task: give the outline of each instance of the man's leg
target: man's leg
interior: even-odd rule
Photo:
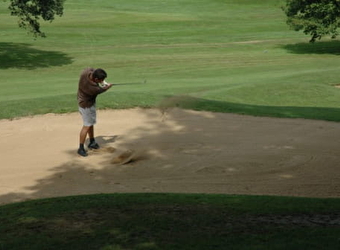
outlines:
[[[84,144],[88,133],[89,133],[90,127],[88,126],[83,126],[80,132],[79,142],[80,144]]]
[[[96,142],[94,136],[94,126],[90,126],[88,133],[90,141],[90,142],[88,146],[89,149],[99,149],[99,145]]]
[[[89,126],[83,126],[80,132],[79,141],[79,145],[78,154],[82,156],[87,156],[87,153],[84,147],[84,142],[85,144],[86,137],[89,132],[90,128]]]
[[[98,149],[99,145],[95,142],[94,135],[94,125],[96,122],[96,109],[95,105],[94,105],[89,108],[83,108],[79,107],[79,110],[82,116],[83,122],[83,126],[80,132],[80,134],[78,154],[82,156],[87,156],[87,153],[84,147],[85,141],[88,134],[90,139],[90,143],[88,146],[89,149]]]
[[[89,127],[88,133],[90,140],[92,138],[93,140],[94,136],[94,126],[93,125]]]

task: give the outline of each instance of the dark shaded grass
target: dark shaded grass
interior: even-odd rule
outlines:
[[[117,94],[113,93],[101,99],[97,106],[100,109],[106,108],[113,109],[124,109],[137,107],[146,108],[158,108],[165,113],[167,109],[174,108],[180,108],[201,111],[206,111],[226,113],[234,113],[246,115],[275,117],[286,118],[299,118],[332,121],[340,121],[340,111],[338,108],[316,107],[300,107],[278,106],[271,106],[244,104],[212,100],[192,97],[184,95],[168,97],[162,97],[158,95],[148,94],[147,100],[145,97],[146,93],[121,93]],[[37,100],[30,99],[26,99],[19,101],[6,101],[2,102],[2,108],[0,112],[0,119],[11,119],[19,117],[30,116],[49,113],[68,113],[77,111],[77,106],[75,105],[76,99],[76,95],[63,95],[58,97],[58,105],[56,105],[55,99],[50,97],[39,98],[39,106],[37,106]]]
[[[337,108],[306,107],[273,106],[255,105],[219,101],[197,98],[181,95],[183,96],[175,96],[166,98],[161,101],[159,107],[165,110],[169,108],[176,107],[201,111],[206,111],[228,113],[234,113],[247,115],[260,116],[276,117],[287,118],[298,118],[313,119],[333,121],[340,121],[340,110]]]
[[[0,42],[0,69],[7,69],[12,68],[21,69],[34,70],[40,68],[45,68],[57,66],[67,65],[72,64],[73,58],[64,53],[56,51],[47,51],[41,50],[34,48],[32,44],[22,43],[18,43]]]
[[[285,197],[176,194],[112,194],[108,195],[94,195],[46,199],[13,204],[0,207],[0,249],[157,249],[339,249],[340,245],[340,201],[336,199],[291,198]]]

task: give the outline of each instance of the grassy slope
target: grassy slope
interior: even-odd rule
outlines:
[[[177,0],[165,1],[147,0],[139,1],[127,0],[103,1],[97,5],[90,1],[71,0],[65,2],[65,14],[50,24],[42,24],[49,38],[35,41],[16,26],[15,17],[9,17],[5,11],[0,12],[0,27],[3,34],[0,39],[1,56],[0,69],[2,77],[0,99],[0,118],[7,118],[38,113],[53,112],[67,112],[76,110],[75,94],[79,74],[82,68],[89,66],[105,68],[109,74],[109,81],[124,83],[147,81],[147,84],[121,85],[100,97],[99,107],[122,108],[136,106],[148,107],[157,105],[163,98],[175,95],[186,95],[191,100],[189,108],[264,115],[313,118],[331,120],[339,120],[338,114],[340,90],[333,87],[337,82],[339,42],[322,41],[314,45],[308,44],[308,38],[289,30],[286,25],[284,15],[280,8],[282,1],[276,0],[266,1],[194,0]],[[187,106],[182,103],[175,103],[179,106]],[[5,7],[7,3],[1,2],[1,6]]]
[[[189,250],[224,249],[242,249],[246,250],[265,249],[275,250],[280,249],[339,249],[340,245],[339,239],[340,227],[338,219],[340,206],[339,200],[331,199],[315,199],[279,197],[262,197],[211,195],[148,194],[115,194],[113,195],[95,195],[49,199],[7,205],[0,208],[0,249],[12,250],[13,249],[28,250],[49,249],[88,249],[109,250],[146,249],[153,250],[160,249],[164,250],[177,249]]]

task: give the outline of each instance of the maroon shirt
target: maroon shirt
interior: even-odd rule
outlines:
[[[106,91],[106,90],[102,88],[95,82],[90,79],[90,75],[93,73],[94,69],[92,68],[87,68],[82,71],[82,72],[80,76],[78,87],[77,100],[78,98],[78,105],[83,108],[89,108],[95,104],[97,95],[102,93]]]

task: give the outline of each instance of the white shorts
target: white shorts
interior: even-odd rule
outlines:
[[[82,116],[83,121],[83,125],[86,126],[92,126],[96,124],[96,109],[95,105],[94,105],[89,108],[85,108],[79,107],[79,111]]]

